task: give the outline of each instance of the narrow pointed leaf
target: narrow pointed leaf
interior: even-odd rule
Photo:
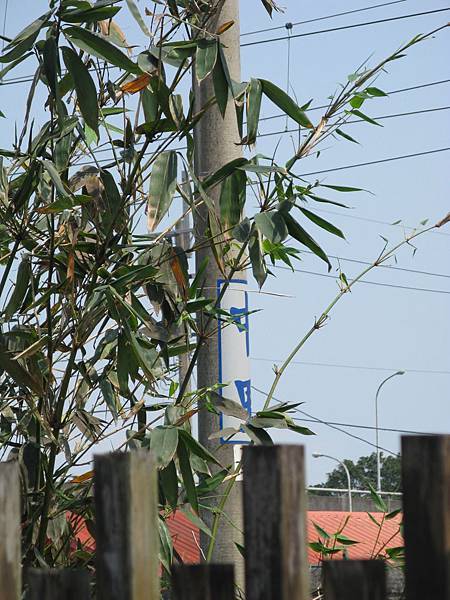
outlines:
[[[213,70],[217,61],[218,51],[218,44],[217,40],[200,40],[197,46],[195,63],[196,72],[196,76],[199,82],[205,79]]]
[[[248,145],[256,143],[259,121],[262,96],[262,86],[260,80],[251,78],[247,91],[247,136],[245,141]]]
[[[144,34],[150,38],[150,33],[140,12],[138,7],[135,2],[135,0],[125,0],[131,13],[141,29]]]
[[[64,62],[68,70],[72,77],[77,95],[77,100],[80,111],[87,125],[98,135],[98,119],[99,121],[97,94],[94,82],[87,68],[76,52],[67,47],[63,47],[62,51]]]
[[[310,220],[315,224],[325,230],[343,239],[346,239],[342,231],[331,223],[321,217],[310,211],[304,208],[299,207],[302,213]]]
[[[168,151],[160,154],[155,161],[151,174],[148,203],[148,226],[150,231],[153,231],[166,213],[170,206],[176,189],[177,175],[177,155],[175,151]]]
[[[168,427],[160,426],[152,430],[150,436],[150,450],[155,458],[157,466],[160,468],[166,468],[172,460],[176,452],[178,444],[178,430],[174,427]]]
[[[294,101],[282,90],[267,80],[260,79],[262,86],[263,93],[287,115],[299,124],[307,128],[313,128],[313,125],[306,115]]]
[[[325,262],[328,266],[328,270],[331,271],[331,264],[327,256],[320,246],[317,243],[289,213],[282,214],[288,229],[288,233],[295,239],[305,246]]]
[[[89,53],[114,65],[122,69],[131,73],[140,74],[140,68],[121,51],[112,44],[100,36],[85,29],[76,26],[72,26],[64,29],[64,33],[75,45]]]

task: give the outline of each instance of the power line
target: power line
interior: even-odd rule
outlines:
[[[326,29],[289,35],[291,39],[316,35],[321,34],[334,32],[368,26],[407,19],[444,12],[450,10],[450,6],[446,8],[437,9],[416,13],[415,13],[371,21]],[[253,46],[286,40],[287,40],[289,36],[281,36],[276,38],[272,38],[251,42],[242,43],[240,47],[246,47]]]
[[[339,427],[321,419],[296,407],[296,411],[314,420],[314,422],[319,423],[341,432],[342,433],[359,441],[361,441],[377,449],[377,446],[371,442],[361,437],[351,433]],[[378,446],[378,448],[396,457],[399,454],[392,451],[382,447]],[[267,397],[267,393],[263,391],[252,385],[251,387],[256,391],[266,397]],[[271,397],[279,403],[283,402],[274,396]]]
[[[381,264],[376,267],[386,268],[390,270],[397,271],[408,272],[408,273],[424,275],[437,277],[446,278],[450,279],[450,274],[445,274],[407,268],[394,265],[389,265]],[[328,257],[339,261],[348,262],[369,266],[374,263],[357,259],[342,257],[337,256],[328,254]],[[304,253],[314,255],[312,251],[307,250],[303,250]],[[337,212],[332,214],[338,214]]]
[[[330,214],[336,216],[353,219],[381,225],[402,227],[405,229],[413,230],[417,228],[398,223],[393,223],[389,222],[356,215],[352,215],[345,212],[340,213],[332,211],[325,209],[315,209],[316,211],[321,213]],[[430,231],[430,234],[438,235],[449,236],[450,234],[443,231],[432,230],[434,231]]]
[[[310,23],[329,19],[348,15],[371,10],[383,7],[400,3],[407,1],[405,0],[395,0],[389,2],[347,11],[310,19],[291,23],[287,23],[284,25],[253,31],[242,33],[241,36],[242,37],[264,33],[277,30],[286,29],[286,25],[295,26],[306,24]]]
[[[450,79],[446,79],[433,82],[426,83],[390,91],[386,92],[388,96],[393,94],[406,92],[439,85],[445,84],[450,82]],[[284,118],[286,115],[282,113],[278,114],[260,118],[259,121],[264,121],[276,119],[280,118]],[[319,110],[327,109],[329,105],[324,105],[320,106],[314,106],[309,108],[304,112],[309,112]]]
[[[378,116],[372,118],[377,121],[384,120],[392,118],[404,117],[441,111],[450,109],[450,106],[445,106],[443,107],[439,107],[406,112],[387,115]],[[296,133],[299,131],[299,127],[291,129],[287,129],[276,131],[271,132],[259,133],[256,137],[258,138],[267,137],[275,135],[284,135],[288,133]],[[346,121],[345,125],[360,123],[364,122],[364,119],[356,119],[354,120]]]
[[[290,364],[319,367],[332,368],[373,371],[380,372],[395,372],[398,368],[378,367],[363,365],[358,365],[334,363],[307,361],[297,361],[293,360]],[[421,374],[444,375],[450,375],[450,370],[438,370],[416,369],[403,368],[402,370],[408,373]],[[255,361],[268,362],[274,364],[283,362],[283,359],[275,359],[260,357],[252,357],[250,358]]]
[[[430,288],[425,288],[410,286],[405,286],[397,284],[392,284],[384,282],[378,282],[366,280],[362,279],[357,282],[360,283],[383,287],[414,291],[433,293],[439,294],[450,295],[450,290],[441,290]],[[275,265],[272,267],[282,270],[287,270],[310,275],[328,278],[337,279],[334,275],[316,272],[303,269],[293,269],[279,265]]]
[[[423,432],[411,430],[407,430],[390,428],[369,426],[365,425],[357,424],[343,423],[339,422],[327,421],[327,424],[358,429],[373,430],[377,430],[385,432],[396,433],[416,435],[430,435],[430,432]],[[305,422],[318,422],[314,419],[304,418],[294,418],[294,421]]]
[[[392,157],[377,160],[354,164],[328,169],[312,172],[302,174],[301,177],[304,177],[338,171],[367,166],[406,159],[411,158],[428,155],[449,151],[450,147],[444,147],[446,148],[435,149],[427,151],[416,153]]]

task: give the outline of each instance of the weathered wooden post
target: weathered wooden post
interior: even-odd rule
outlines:
[[[97,600],[159,600],[159,541],[157,479],[156,470],[150,453],[145,450],[94,456],[94,484],[96,519],[96,538]]]
[[[408,600],[422,600],[429,598],[450,600],[450,435],[431,435],[429,436],[407,436],[402,438],[402,471],[405,549],[406,555],[406,588]]]
[[[20,600],[22,591],[21,576],[21,542],[20,519],[21,519],[19,466],[16,461],[0,462],[0,596],[1,600]]]
[[[233,565],[223,564],[210,564],[186,565],[180,565],[174,566],[172,573],[172,596],[173,600],[235,600],[234,573],[234,569]]]
[[[386,600],[386,575],[385,566],[382,561],[374,560],[327,560],[322,563],[324,596],[325,600]]]
[[[310,596],[307,555],[306,506],[304,455],[303,446],[261,446],[245,447],[243,452],[244,494],[245,565],[246,573],[246,600],[307,600]]]
[[[87,570],[55,569],[31,569],[27,572],[28,592],[26,598],[28,600],[90,600],[90,576]]]

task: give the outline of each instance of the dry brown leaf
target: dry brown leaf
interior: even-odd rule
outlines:
[[[146,87],[150,81],[151,77],[149,74],[144,74],[136,78],[131,81],[124,84],[120,87],[121,91],[125,93],[134,94],[140,91]]]
[[[235,22],[234,23],[233,19],[222,24],[217,30],[216,34],[219,35],[223,34],[225,32],[233,26]]]

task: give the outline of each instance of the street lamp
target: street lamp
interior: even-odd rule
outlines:
[[[380,391],[384,384],[391,379],[397,376],[405,374],[406,371],[400,370],[392,374],[382,381],[378,387],[375,398],[375,420],[376,442],[376,454],[377,476],[377,491],[381,493],[381,464],[380,455],[379,440],[378,417],[378,399]]]
[[[341,465],[344,469],[346,473],[348,485],[348,506],[349,512],[352,512],[352,495],[351,482],[350,473],[348,468],[346,464],[342,461],[334,457],[325,454],[317,453],[312,453],[313,458],[319,458],[324,457],[335,461]]]

